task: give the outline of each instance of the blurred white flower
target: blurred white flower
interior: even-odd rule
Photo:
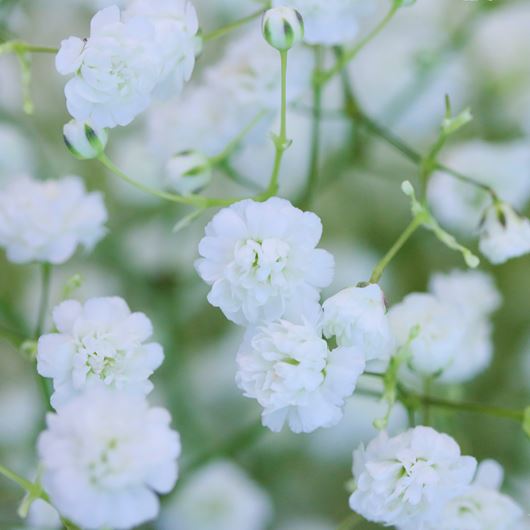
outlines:
[[[235,380],[247,398],[255,398],[263,408],[262,417],[263,425],[278,433],[286,422],[293,432],[311,432],[320,427],[331,427],[339,422],[343,414],[344,400],[353,393],[358,378],[365,366],[364,355],[355,348],[338,347],[330,351],[319,326],[308,319],[299,324],[283,320],[269,323],[254,330],[249,329],[237,356],[238,369]]]
[[[398,346],[403,346],[409,339],[411,331],[415,326],[419,326],[419,333],[410,344],[411,356],[407,365],[414,371],[426,377],[433,376],[447,367],[459,352],[459,348],[466,330],[465,324],[458,313],[451,304],[443,302],[432,295],[421,293],[414,293],[405,297],[402,302],[392,307],[389,312],[390,323]]]
[[[212,305],[221,309],[227,318],[238,324],[256,323],[262,320],[274,320],[289,314],[300,315],[300,308],[319,310],[320,289],[331,283],[333,272],[333,257],[324,250],[315,248],[320,239],[322,231],[321,221],[314,213],[301,211],[286,200],[274,197],[262,203],[249,200],[244,200],[222,210],[216,214],[205,230],[206,235],[199,244],[200,259],[196,263],[197,271],[204,281],[213,286],[207,298]]]
[[[280,60],[278,52],[269,46],[258,31],[249,31],[229,44],[224,56],[220,60],[205,71],[205,79],[208,85],[224,89],[231,97],[236,99],[241,105],[251,105],[254,113],[262,109],[280,110],[281,76]],[[313,61],[311,52],[303,47],[299,47],[290,51],[287,78],[287,103],[291,102],[310,92],[311,88],[311,76]]]
[[[58,305],[53,312],[53,321],[58,332],[41,336],[38,342],[37,369],[40,375],[53,379],[54,387],[51,403],[56,408],[61,407],[73,397],[88,388],[96,386],[106,386],[146,395],[154,387],[148,379],[163,361],[163,350],[159,343],[145,343],[152,334],[152,324],[144,313],[131,313],[123,298],[113,297],[111,298],[93,298],[82,304],[74,300],[68,300]]]
[[[95,158],[103,153],[108,140],[108,135],[106,130],[92,127],[89,123],[72,120],[63,126],[63,137],[66,145],[70,152],[78,159],[90,159]]]
[[[518,209],[523,208],[530,198],[530,151],[527,141],[518,141],[501,144],[476,140],[472,140],[448,149],[443,158],[444,163],[466,174],[478,182],[490,186],[501,199],[508,202]],[[428,192],[429,201],[436,216],[443,224],[454,230],[470,235],[476,232],[484,210],[491,202],[489,194],[481,189],[443,173],[435,173],[430,180]]]
[[[530,220],[517,214],[511,206],[507,203],[497,203],[489,207],[486,212],[480,228],[480,236],[479,247],[481,252],[494,264],[501,264],[512,258],[521,256],[530,252]]]
[[[246,475],[239,467],[228,461],[216,461],[209,464],[192,475],[175,497],[164,509],[158,526],[162,530],[265,530],[272,516],[272,503],[266,492]]]
[[[52,502],[64,516],[83,528],[96,529],[107,527],[119,529],[131,528],[156,517],[159,510],[159,502],[155,492],[168,493],[174,486],[177,476],[177,459],[180,453],[180,442],[178,434],[170,429],[171,418],[165,409],[149,407],[143,396],[133,395],[100,388],[91,390],[77,397],[55,414],[49,414],[47,418],[47,429],[39,436],[38,451],[43,471],[42,483]]]
[[[167,180],[168,185],[180,194],[185,195],[189,195],[198,192],[207,186],[210,182],[212,178],[212,166],[208,157],[199,151],[194,150],[192,151],[183,151],[176,154],[169,160],[166,166]]]
[[[0,182],[6,181],[11,179],[20,173],[29,172],[34,169],[34,157],[30,143],[20,130],[13,126],[7,123],[0,123],[0,144],[2,148],[0,151]],[[3,73],[0,71],[0,76],[4,80]]]
[[[509,497],[499,492],[503,473],[502,467],[496,462],[486,460],[479,464],[476,477],[471,487],[463,494],[448,502],[436,521],[426,524],[424,530],[523,530],[523,523],[527,517],[521,508]],[[400,530],[416,530],[416,526],[400,527]]]
[[[268,9],[264,14],[262,20],[262,30],[265,40],[274,48],[281,51],[289,50],[303,39],[304,31],[304,27],[303,20],[299,12],[294,9],[283,6]]]
[[[486,272],[475,270],[459,270],[455,269],[448,273],[437,273],[431,276],[429,283],[429,290],[441,301],[457,305],[459,309],[467,314],[471,317],[485,317],[489,316],[499,308],[502,302],[502,297],[495,284],[493,277]]]
[[[323,325],[324,335],[328,338],[336,337],[337,345],[342,346],[355,346],[364,354],[366,361],[375,360],[389,360],[394,346],[394,340],[387,315],[384,294],[380,287],[374,283],[363,287],[351,287],[341,291],[324,302],[323,307]]]
[[[62,528],[62,525],[59,514],[55,508],[54,508],[48,503],[41,499],[36,499],[31,505],[26,519],[27,527],[43,530],[58,530]]]
[[[3,380],[0,392],[0,423],[4,426],[0,430],[0,446],[9,447],[22,446],[31,438],[35,431],[39,426],[40,418],[43,410],[40,397],[33,385],[29,384],[24,378],[16,377],[14,384],[10,384]]]
[[[185,82],[189,80],[194,69],[199,25],[195,8],[189,0],[135,0],[128,5],[124,13],[125,20],[130,20],[136,17],[148,19],[154,26],[157,53],[161,56],[162,68],[157,92],[161,95],[167,95],[177,93],[181,91]]]
[[[272,0],[273,7],[284,6],[296,9],[302,15],[305,27],[305,41],[310,44],[336,45],[355,39],[359,30],[359,17],[366,8],[361,0],[328,0],[324,3],[320,0]]]
[[[126,16],[123,22],[118,6],[111,6],[100,11],[92,18],[90,38],[83,40],[74,36],[62,41],[56,59],[56,69],[63,75],[74,75],[65,86],[68,112],[77,120],[90,122],[96,127],[111,127],[127,125],[150,104],[153,93],[170,76],[180,84],[191,75],[194,62],[194,50],[181,49],[177,55],[171,54],[182,33],[180,26],[189,30],[191,11],[183,5],[182,19],[172,20],[169,6],[162,5],[161,1],[154,4],[139,3],[134,10],[145,11],[144,16]],[[187,42],[187,34],[182,41]],[[163,13],[159,18],[156,13]]]
[[[57,264],[63,263],[71,257],[79,244],[90,250],[105,234],[104,224],[107,219],[107,213],[100,193],[87,193],[82,180],[78,177],[70,176],[58,180],[38,181],[23,177],[12,181],[0,193],[0,246],[5,248],[9,260],[16,263],[25,263],[33,261],[39,261]]]
[[[362,446],[354,452],[353,471],[355,489],[350,498],[350,508],[369,520],[387,525],[408,525],[416,529],[423,528],[424,522],[435,520],[448,501],[465,491],[469,486],[476,468],[476,460],[468,456],[462,456],[458,444],[449,436],[438,432],[431,428],[420,426],[391,438],[383,432],[366,447]]]

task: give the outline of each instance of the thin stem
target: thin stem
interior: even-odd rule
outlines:
[[[349,62],[353,60],[361,50],[379,34],[387,25],[392,19],[400,7],[400,2],[394,0],[390,9],[386,15],[375,28],[362,39],[351,49],[345,51],[341,59],[336,62],[335,66],[324,72],[316,78],[315,82],[319,84],[323,85],[330,81],[335,75],[339,73],[347,66]]]
[[[35,488],[34,484],[28,480],[22,477],[13,471],[7,468],[0,464],[0,474],[19,485],[22,488],[28,492],[32,492]]]
[[[322,85],[314,82],[313,89],[312,129],[310,153],[309,171],[305,191],[300,202],[302,208],[307,207],[311,205],[318,181],[319,163],[321,128],[322,106]],[[314,50],[315,59],[314,74],[316,79],[322,66],[322,47],[316,46]]]
[[[363,518],[359,515],[354,513],[350,515],[342,521],[342,522],[337,528],[337,530],[351,530],[357,527],[363,520]]]
[[[38,46],[26,44],[25,46],[25,50],[32,53],[40,53],[57,54],[59,50],[58,48],[52,47]]]
[[[48,308],[50,293],[51,281],[52,265],[49,263],[43,263],[41,266],[41,295],[36,325],[34,335],[36,341],[40,336],[42,334]]]
[[[385,269],[406,242],[421,225],[423,221],[422,216],[416,216],[405,229],[391,248],[373,270],[369,283],[378,283]]]
[[[213,31],[203,35],[203,42],[207,42],[223,36],[244,25],[259,17],[264,13],[265,9],[261,9],[247,16],[237,20]]]
[[[5,53],[14,53],[18,54],[29,53],[42,53],[57,54],[59,50],[57,48],[44,46],[32,45],[23,41],[17,40],[10,40],[0,44],[0,54]]]
[[[216,165],[220,164],[228,159],[235,151],[238,147],[241,142],[245,137],[257,124],[267,113],[266,111],[261,111],[241,130],[239,134],[232,139],[220,153],[210,158],[211,165]]]
[[[431,378],[427,377],[424,381],[423,389],[424,397],[422,402],[423,408],[423,425],[429,426],[431,421],[431,408],[429,402],[431,386]]]

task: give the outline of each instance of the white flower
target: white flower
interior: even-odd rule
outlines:
[[[429,283],[429,289],[436,297],[444,302],[451,303],[457,305],[459,309],[471,316],[488,316],[500,307],[502,300],[502,296],[496,287],[492,276],[482,271],[472,270],[456,270],[456,269],[447,274],[437,273],[432,276]]]
[[[65,90],[68,111],[78,121],[89,121],[96,127],[104,128],[127,125],[150,104],[152,93],[161,79],[162,67],[160,54],[155,44],[155,29],[147,19],[138,16],[122,23],[119,7],[112,6],[98,12],[92,19],[90,38],[83,40],[74,36],[62,41],[56,59],[56,68],[61,75],[73,75],[66,85]]]
[[[480,228],[480,238],[479,247],[481,252],[494,264],[501,264],[512,258],[521,256],[530,252],[530,220],[517,214],[509,204],[505,203],[499,203],[491,206],[486,212]]]
[[[521,528],[526,516],[522,508],[509,497],[498,491],[502,480],[503,471],[501,466],[495,462],[486,460],[479,464],[476,477],[468,491],[448,502],[437,520],[426,525],[424,530],[514,530]],[[403,527],[399,530],[416,530],[416,527]]]
[[[159,84],[156,91],[164,95],[181,92],[184,83],[190,79],[195,65],[195,55],[198,44],[196,35],[199,28],[196,10],[190,0],[134,0],[127,8],[124,14],[127,20],[136,17],[148,19],[153,25],[155,29],[155,37],[157,53],[161,55],[162,65]]]
[[[411,356],[408,365],[414,371],[424,376],[433,376],[447,367],[458,353],[466,328],[465,323],[452,305],[441,301],[431,294],[414,293],[405,297],[402,302],[392,307],[389,312],[390,323],[399,347],[406,344],[414,327],[419,325],[419,333],[412,341],[410,346]]]
[[[50,530],[58,530],[62,528],[60,517],[57,511],[48,503],[41,499],[36,499],[31,505],[27,518],[27,523],[30,528]]]
[[[71,257],[79,244],[90,250],[105,234],[104,224],[108,218],[100,193],[87,193],[81,178],[71,176],[58,180],[38,181],[23,177],[12,181],[4,190],[0,191],[0,246],[6,249],[8,260],[17,263],[25,263],[33,261],[40,261],[58,264],[63,263]]]
[[[215,461],[196,472],[184,485],[175,498],[164,510],[162,514],[160,528],[164,530],[265,530],[272,514],[272,508],[271,501],[267,494],[238,467],[229,461]]]
[[[432,428],[420,426],[391,438],[383,432],[366,447],[362,446],[354,452],[353,471],[355,489],[350,498],[350,508],[369,520],[387,525],[408,525],[419,530],[426,521],[435,520],[447,502],[465,491],[472,479],[476,466],[475,458],[461,455],[459,446],[450,436],[439,433]]]
[[[363,354],[354,348],[339,347],[330,351],[326,342],[322,337],[321,328],[309,321],[298,324],[283,320],[264,325],[256,330],[249,330],[237,356],[238,369],[235,380],[246,397],[255,398],[263,408],[262,417],[263,425],[276,432],[281,430],[286,421],[293,432],[311,432],[320,427],[331,427],[342,419],[344,400],[353,393],[358,378],[365,366]]]
[[[273,47],[281,51],[288,50],[303,39],[304,29],[303,19],[297,10],[287,7],[282,6],[270,9],[264,13],[262,23],[262,31],[266,41]]]
[[[213,286],[207,298],[212,305],[221,309],[227,318],[238,324],[244,325],[262,320],[275,320],[289,313],[300,314],[300,308],[317,308],[321,289],[331,283],[333,272],[333,257],[325,251],[315,248],[320,239],[322,231],[321,221],[314,213],[302,211],[292,206],[288,200],[272,198],[262,203],[249,200],[244,200],[220,211],[206,227],[205,234],[199,245],[199,253],[203,257],[196,262],[197,271],[204,281]]]
[[[514,205],[518,209],[524,207],[530,197],[530,154],[527,140],[500,144],[474,140],[460,144],[448,150],[444,160],[446,164],[468,175],[478,182],[490,186],[502,200]],[[475,233],[484,210],[491,201],[488,192],[443,173],[435,173],[430,180],[428,192],[429,201],[436,216],[442,223],[453,230],[469,234]]]
[[[95,529],[106,527],[118,529],[131,528],[156,517],[159,509],[159,502],[155,492],[168,493],[174,486],[177,476],[177,459],[180,453],[180,443],[178,433],[170,429],[170,416],[164,408],[149,408],[143,396],[127,394],[100,388],[91,390],[77,397],[55,414],[49,414],[47,418],[47,429],[39,436],[38,451],[43,471],[42,483],[52,502],[63,515],[84,528]]]
[[[24,136],[18,128],[6,122],[0,123],[0,144],[2,148],[0,151],[0,182],[3,182],[14,177],[19,174],[32,171],[34,167],[34,157],[31,144],[28,138]],[[0,74],[3,80],[6,84],[10,83],[5,72],[0,69]]]
[[[66,145],[70,152],[78,159],[90,159],[95,158],[103,153],[108,140],[108,135],[106,129],[93,128],[89,123],[72,120],[63,126],[63,137]]]
[[[323,324],[324,334],[327,338],[335,337],[339,346],[356,346],[363,352],[366,360],[387,360],[392,353],[394,341],[387,315],[384,295],[380,287],[374,283],[363,287],[352,287],[341,291],[324,302],[323,306],[324,316]]]
[[[93,298],[82,304],[74,300],[69,300],[61,303],[53,310],[53,321],[58,332],[41,336],[38,342],[37,368],[40,375],[54,379],[54,392],[51,401],[55,408],[62,406],[74,396],[88,387],[99,386],[107,386],[143,394],[149,393],[154,386],[148,379],[163,360],[163,350],[159,343],[145,343],[153,332],[150,320],[142,313],[131,313],[125,301],[117,297],[109,298]]]
[[[189,195],[201,190],[210,183],[212,176],[212,166],[208,157],[198,151],[185,151],[178,153],[171,158],[167,164],[166,168],[168,185],[182,195]]]
[[[222,59],[205,71],[205,79],[208,85],[223,89],[241,105],[252,105],[254,114],[263,109],[280,110],[281,76],[280,60],[278,52],[269,46],[258,32],[251,31],[245,33],[236,40],[230,43]],[[287,102],[291,103],[310,91],[311,87],[311,73],[313,66],[313,61],[310,51],[302,47],[297,47],[289,52],[289,64],[287,78]]]
[[[305,41],[310,44],[337,45],[354,39],[359,29],[359,17],[365,7],[362,1],[356,0],[321,0],[273,0],[272,7],[283,6],[293,8],[300,12],[303,18],[305,27]]]

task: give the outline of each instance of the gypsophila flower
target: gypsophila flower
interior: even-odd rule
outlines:
[[[361,0],[327,0],[323,2],[319,0],[272,0],[273,7],[283,6],[295,9],[302,15],[305,27],[305,41],[310,44],[337,45],[354,39],[359,29],[359,17],[366,8]]]
[[[212,166],[208,157],[198,151],[195,150],[191,151],[185,151],[175,154],[169,161],[166,166],[167,180],[169,186],[182,195],[189,195],[197,192],[201,190],[209,184],[212,178]]]
[[[5,248],[9,260],[16,263],[25,263],[33,261],[49,262],[55,264],[63,263],[71,257],[79,245],[89,250],[105,235],[104,223],[107,219],[107,213],[100,193],[87,193],[82,180],[78,177],[70,176],[58,180],[38,181],[25,177],[16,178],[0,192],[0,246]]]
[[[44,335],[38,340],[37,369],[40,375],[53,379],[54,387],[51,403],[56,408],[62,406],[74,396],[88,388],[95,386],[106,386],[146,395],[152,390],[153,385],[148,379],[163,361],[163,350],[159,343],[147,342],[153,332],[150,320],[142,313],[131,313],[125,301],[117,296],[109,298],[93,298],[82,304],[74,300],[69,300],[61,303],[53,310],[53,320],[58,333]]]
[[[503,470],[501,466],[493,461],[484,461],[479,464],[476,477],[471,487],[463,494],[449,501],[436,521],[431,522],[425,525],[424,530],[513,530],[522,529],[526,517],[524,511],[514,500],[498,491],[502,481]],[[416,527],[406,526],[399,530],[416,530]]]
[[[383,431],[365,447],[361,445],[354,453],[353,469],[354,489],[349,502],[352,509],[370,521],[390,525],[408,525],[416,529],[422,528],[425,522],[435,520],[448,501],[464,492],[471,482],[476,466],[475,458],[462,456],[458,444],[449,436],[438,432],[431,428],[420,426],[391,438]]]
[[[105,129],[94,128],[89,123],[72,120],[63,126],[63,137],[66,145],[70,152],[78,159],[89,159],[96,158],[104,152],[108,139],[108,135]]]
[[[170,429],[170,415],[165,409],[148,407],[145,397],[98,388],[78,396],[56,414],[49,414],[47,418],[47,429],[39,436],[38,451],[43,472],[42,484],[51,501],[63,515],[84,528],[93,529],[108,528],[123,529],[139,525],[156,517],[159,510],[159,503],[156,493],[168,493],[174,486],[177,476],[177,459],[180,453],[180,443],[178,433]]]
[[[304,29],[303,20],[299,12],[294,9],[284,6],[280,6],[266,11],[263,16],[262,25],[262,31],[265,39],[270,45],[278,50],[283,51],[288,50],[303,39]]]
[[[521,256],[530,252],[530,220],[517,214],[509,204],[505,203],[494,203],[486,212],[480,228],[480,236],[479,247],[481,252],[494,264],[501,264],[512,258]]]
[[[363,352],[366,360],[388,360],[394,347],[394,341],[386,311],[384,295],[380,287],[374,283],[363,287],[352,287],[341,291],[324,302],[323,307],[324,316],[323,321],[324,334],[327,338],[336,337],[337,344],[341,346],[356,346]]]
[[[322,228],[320,219],[312,212],[304,212],[292,206],[289,201],[275,197],[261,203],[250,200],[244,200],[220,211],[206,227],[205,234],[199,245],[200,258],[196,263],[196,269],[204,281],[213,287],[207,298],[212,305],[221,309],[227,318],[238,324],[244,325],[264,320],[275,320],[287,314],[299,315],[302,308],[318,310],[320,290],[331,282],[333,273],[333,257],[325,251],[315,248],[321,238]]]
[[[32,503],[28,513],[27,520],[28,527],[30,528],[50,530],[58,530],[62,528],[60,517],[57,511],[48,503],[41,499],[35,499]]]
[[[429,294],[414,293],[405,297],[402,302],[392,307],[389,312],[390,323],[398,346],[402,346],[406,344],[414,327],[419,325],[419,333],[412,341],[410,345],[411,357],[407,363],[410,368],[423,376],[434,376],[450,364],[454,356],[458,354],[458,349],[463,339],[466,330],[465,323],[452,305],[444,302]]]
[[[228,461],[216,461],[209,464],[192,475],[179,492],[173,501],[165,507],[162,513],[160,526],[161,530],[265,530],[272,515],[272,503],[266,492],[254,482],[236,465]]]
[[[185,82],[190,79],[195,65],[195,55],[199,45],[197,34],[199,27],[196,10],[190,0],[134,0],[127,8],[124,14],[127,20],[136,17],[148,19],[154,26],[157,51],[161,56],[162,62],[162,69],[158,86],[156,92],[161,95],[168,95],[180,92]]]
[[[311,432],[320,427],[331,427],[342,419],[344,400],[353,393],[358,378],[365,366],[364,355],[355,348],[340,347],[330,350],[322,335],[322,330],[316,322],[304,318],[302,324],[282,320],[269,323],[254,330],[249,330],[237,356],[238,369],[235,380],[247,398],[255,398],[263,408],[262,417],[263,425],[278,433],[286,422],[293,432]]]

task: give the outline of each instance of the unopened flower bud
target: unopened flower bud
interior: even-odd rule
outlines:
[[[210,161],[208,157],[199,151],[192,150],[178,153],[171,158],[166,167],[168,184],[176,191],[182,195],[189,195],[200,191],[210,183],[212,176],[212,169]]]
[[[262,29],[264,37],[271,46],[280,51],[287,51],[304,38],[304,23],[301,15],[297,10],[287,7],[280,6],[270,9],[264,13],[262,24]]]
[[[78,159],[91,159],[96,158],[104,152],[108,139],[108,134],[106,129],[98,128],[94,127],[88,123],[75,120],[72,120],[63,127],[63,135],[65,143],[70,152]]]

